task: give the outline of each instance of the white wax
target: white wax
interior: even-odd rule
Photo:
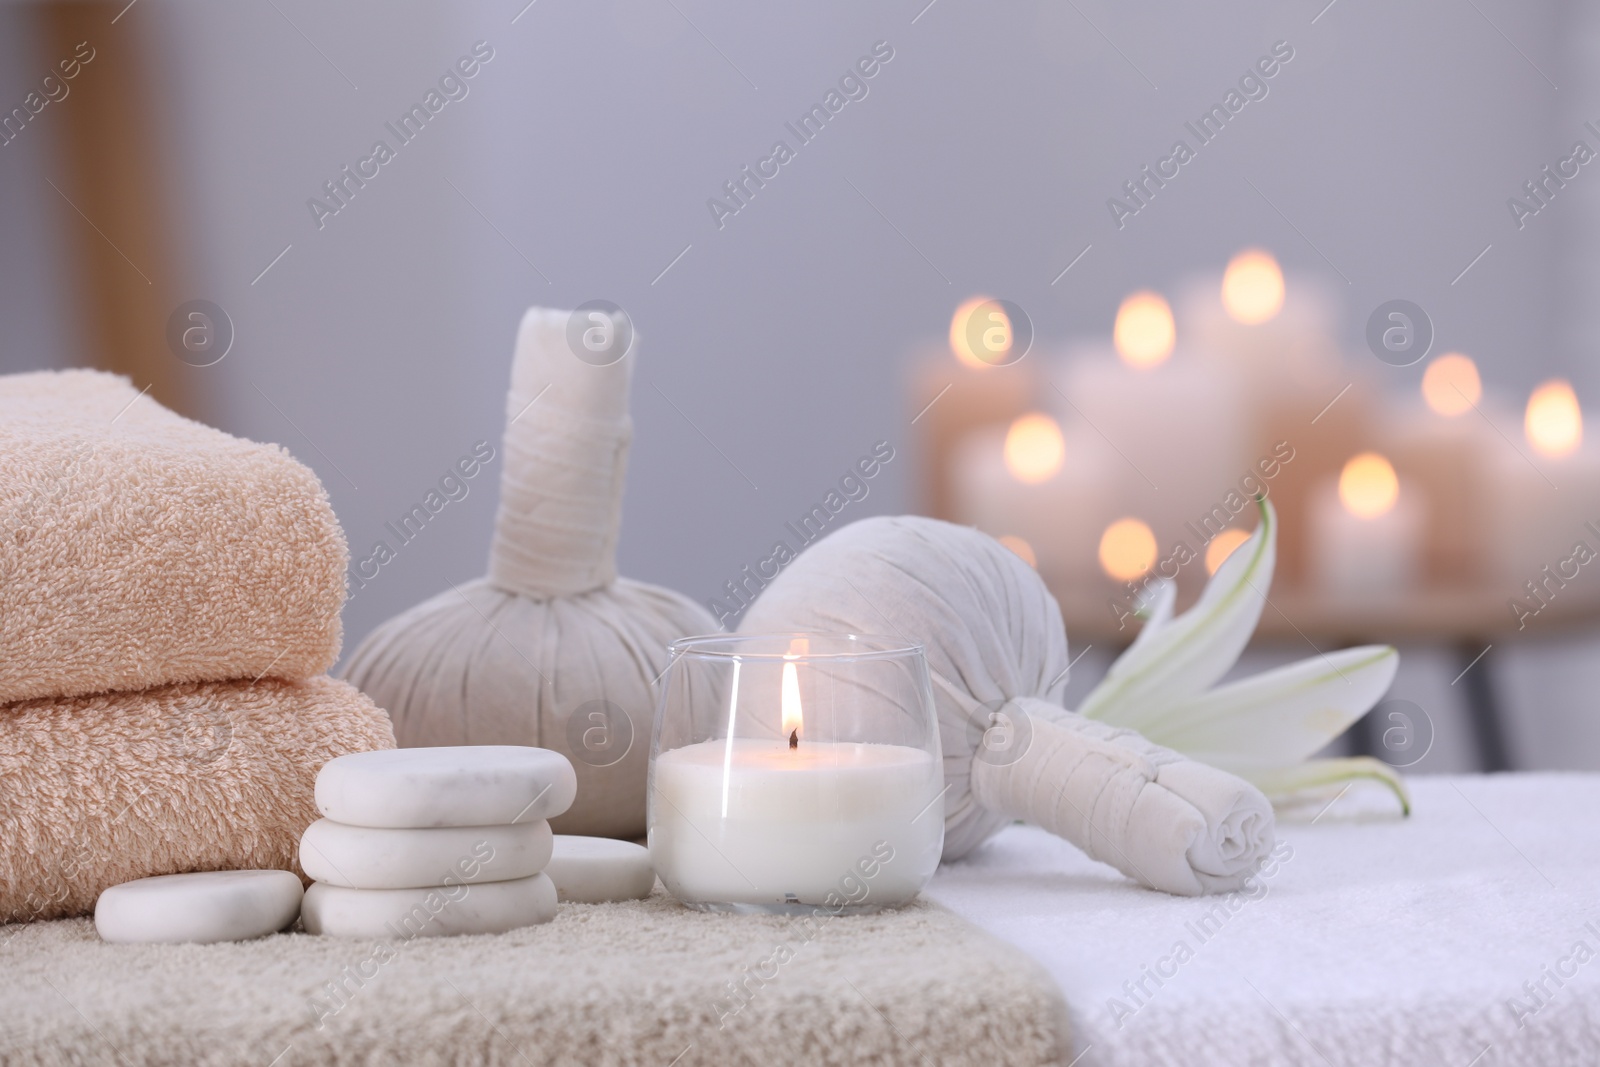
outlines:
[[[1416,487],[1403,484],[1394,506],[1383,514],[1368,519],[1349,512],[1340,500],[1336,481],[1328,481],[1314,488],[1309,505],[1309,543],[1311,574],[1318,587],[1332,596],[1397,596],[1416,586],[1420,572],[1426,507]]]
[[[698,743],[661,753],[654,762],[649,847],[654,868],[669,891],[683,901],[737,904],[892,905],[909,901],[936,868],[943,843],[942,771],[930,754],[907,746],[802,740],[797,749],[780,740],[739,739]]]
[[[1585,542],[1591,550],[1600,550],[1600,538],[1587,524],[1600,522],[1600,424],[1586,424],[1583,445],[1571,455],[1554,459],[1537,453],[1524,439],[1514,438],[1519,453],[1506,446],[1492,453],[1494,460],[1490,470],[1492,551],[1495,579],[1507,594],[1525,599],[1533,608],[1539,605],[1525,586],[1531,581],[1547,595],[1566,592],[1542,570],[1548,565],[1559,576],[1564,561],[1572,557],[1577,542]],[[1580,583],[1600,585],[1584,566]],[[1594,595],[1594,588],[1577,592]]]
[[[1252,433],[1242,386],[1229,368],[1203,363],[1180,347],[1165,363],[1149,369],[1123,365],[1108,344],[1080,346],[1066,367],[1057,406],[1063,427],[1079,427],[1103,440],[1112,451],[1116,517],[1131,515],[1144,521],[1155,531],[1163,556],[1175,537],[1186,537],[1183,523],[1198,520],[1233,491],[1258,457],[1249,454]]]
[[[1114,466],[1122,463],[1106,444],[1085,427],[1066,427],[1063,466],[1055,475],[1035,485],[1019,482],[1006,467],[1004,456],[1005,427],[986,427],[971,433],[957,445],[951,468],[951,489],[956,521],[968,523],[995,537],[1010,535],[1024,539],[1035,552],[1040,572],[1063,579],[1095,578],[1099,573],[1097,555],[1099,539],[1106,526],[1122,516],[1114,491],[1120,480]]]

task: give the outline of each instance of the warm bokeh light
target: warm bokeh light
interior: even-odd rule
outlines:
[[[1572,386],[1565,380],[1555,379],[1539,385],[1532,393],[1528,402],[1525,419],[1525,433],[1531,446],[1544,456],[1558,458],[1570,454],[1581,445],[1583,429],[1581,409]]]
[[[1234,256],[1227,266],[1222,283],[1222,302],[1228,314],[1237,322],[1248,325],[1264,323],[1276,316],[1283,306],[1285,291],[1283,275],[1275,258],[1267,251],[1257,248],[1247,248]]]
[[[1372,451],[1355,456],[1344,465],[1339,479],[1338,490],[1341,502],[1350,513],[1360,518],[1371,519],[1385,514],[1394,507],[1399,495],[1399,483],[1393,465],[1384,457]]]
[[[1017,418],[1010,426],[1004,442],[1004,458],[1007,469],[1017,480],[1027,484],[1036,484],[1051,478],[1062,466],[1065,454],[1064,438],[1058,424],[1046,414],[1032,413]]]
[[[1111,578],[1121,581],[1131,581],[1146,573],[1156,562],[1158,551],[1156,539],[1150,527],[1138,518],[1123,518],[1114,522],[1104,531],[1099,544],[1098,555],[1101,566]]]
[[[1223,530],[1212,539],[1207,546],[1204,563],[1208,574],[1214,575],[1226,559],[1251,536],[1247,531],[1237,528],[1228,528]]]
[[[1021,558],[1031,567],[1037,567],[1037,558],[1032,546],[1023,538],[1013,535],[1004,535],[997,538],[998,542]]]
[[[1422,394],[1429,408],[1436,413],[1445,416],[1457,416],[1473,409],[1482,397],[1482,385],[1475,362],[1464,354],[1453,352],[1442,355],[1433,360],[1426,369],[1422,382]]]
[[[1125,363],[1137,367],[1153,367],[1163,362],[1171,355],[1175,341],[1175,324],[1168,302],[1160,294],[1150,291],[1140,291],[1127,296],[1119,307],[1114,326],[1114,343],[1119,355]]]
[[[1011,325],[1003,310],[995,305],[990,314],[999,320],[986,325],[981,336],[994,342],[981,354],[973,350],[969,337],[972,316],[981,306],[993,302],[991,297],[977,295],[960,304],[952,316],[949,332],[949,347],[962,364],[977,369],[984,369],[1004,362],[1011,347]]]

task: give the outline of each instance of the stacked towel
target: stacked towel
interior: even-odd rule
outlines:
[[[294,870],[298,836],[316,817],[313,792],[317,767],[340,754],[395,745],[387,715],[352,687],[320,676],[337,658],[347,551],[321,483],[281,448],[245,441],[181,418],[144,397],[126,379],[89,370],[0,376],[0,908],[0,922],[87,914],[100,890],[135,877],[209,869],[272,867]]]
[[[394,747],[388,716],[354,687],[325,676],[297,682],[273,680],[178,685],[139,692],[28,701],[0,707],[0,922],[89,914],[101,890],[140,877],[197,870],[267,868],[294,870],[299,836],[318,817],[313,795],[316,770],[325,761],[353,751]]]
[[[302,678],[326,671],[338,657],[347,552],[338,523],[317,477],[278,446],[248,442],[183,418],[140,395],[124,377],[80,370],[0,376],[0,657],[0,702],[263,676]]]

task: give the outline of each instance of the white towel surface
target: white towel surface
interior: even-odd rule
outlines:
[[[1600,776],[1543,774],[1412,778],[1416,814],[1404,820],[1383,813],[1393,802],[1352,789],[1324,812],[1279,820],[1279,850],[1251,887],[1236,894],[1185,901],[1143,889],[1042,829],[1009,827],[961,862],[942,866],[929,895],[1041,961],[1065,992],[1079,1067],[1156,1064],[1349,1065],[1586,1065],[1600,1062],[1600,841],[1591,821],[1600,806]],[[1164,972],[1160,986],[1145,968]]]

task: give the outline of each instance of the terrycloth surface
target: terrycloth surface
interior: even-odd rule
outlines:
[[[349,752],[395,746],[387,715],[347,683],[320,676],[303,682],[208,683],[58,700],[36,700],[0,707],[0,921],[88,914],[100,890],[138,877],[198,870],[249,867],[295,870],[299,835],[319,817],[312,797],[316,772],[324,761]]]
[[[124,377],[77,369],[0,377],[0,623],[0,702],[234,678],[309,677],[329,668],[338,654],[347,554],[343,536],[317,477],[278,446],[253,443],[182,418],[140,394]]]
[[[1066,992],[1080,1067],[1161,1064],[1303,1065],[1307,1067],[1593,1065],[1600,1054],[1600,845],[1591,821],[1600,804],[1600,776],[1543,774],[1411,779],[1416,813],[1407,821],[1392,816],[1393,798],[1354,788],[1321,815],[1311,807],[1298,822],[1280,819],[1280,858],[1237,896],[1182,901],[1143,890],[1043,831],[1010,827],[959,864],[942,867],[929,892],[933,898],[1023,949],[1046,966]],[[1166,972],[1159,987],[1144,968]]]
[[[279,1064],[557,1064],[725,1067],[735,1064],[1065,1064],[1064,1010],[1053,985],[1028,958],[935,906],[920,903],[898,913],[819,920],[809,939],[796,919],[697,914],[659,895],[647,900],[603,905],[562,904],[554,922],[501,935],[366,943],[285,933],[251,943],[202,946],[111,946],[98,941],[88,920],[73,920],[0,928],[0,1000],[7,1006],[0,1030],[0,1061],[9,1065],[112,1064]],[[729,985],[743,980],[755,993],[736,1013]]]

